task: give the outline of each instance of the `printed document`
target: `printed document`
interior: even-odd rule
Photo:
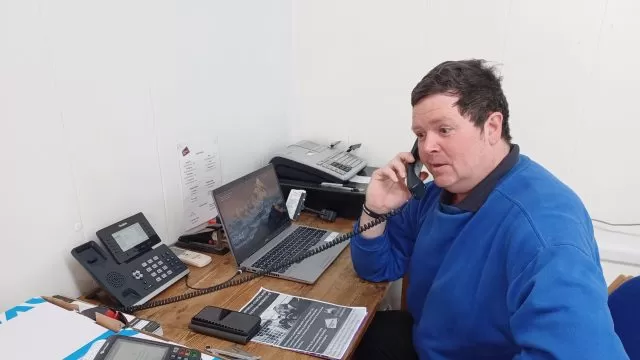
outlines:
[[[347,307],[305,298],[293,296],[261,288],[258,292],[241,311],[247,313],[261,316],[261,329],[257,335],[253,337],[252,341],[325,358],[336,359],[342,358],[365,318],[368,310],[364,307]]]

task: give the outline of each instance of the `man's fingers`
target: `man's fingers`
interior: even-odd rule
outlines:
[[[408,152],[402,152],[397,155],[391,160],[387,166],[377,169],[376,172],[380,179],[381,180],[390,179],[394,182],[398,182],[400,178],[405,179],[407,175],[407,164],[414,163],[416,160],[412,154]]]
[[[402,178],[406,178],[406,165],[399,158],[395,158],[395,159],[391,161],[389,165],[393,170],[397,174]]]
[[[397,157],[401,160],[406,163],[414,163],[416,160],[413,155],[409,152],[401,152],[403,153],[399,153]]]
[[[398,178],[395,172],[391,168],[387,166],[379,169],[381,174],[383,178],[388,178],[395,182],[398,182]]]

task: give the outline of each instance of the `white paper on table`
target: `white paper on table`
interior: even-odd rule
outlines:
[[[39,304],[31,310],[21,313],[14,319],[0,325],[0,346],[3,350],[3,359],[17,359],[25,357],[25,351],[34,351],[34,357],[39,358],[63,359],[86,343],[108,331],[87,317],[72,311],[67,310],[47,302]]]
[[[196,142],[182,143],[177,146],[179,161],[182,190],[183,204],[183,230],[187,231],[204,223],[218,215],[212,195],[212,190],[221,185],[222,179],[217,137],[209,140],[203,140]]]

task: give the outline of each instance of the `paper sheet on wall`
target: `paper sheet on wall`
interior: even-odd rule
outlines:
[[[217,138],[206,141],[178,144],[178,153],[181,176],[183,204],[183,230],[188,230],[198,226],[217,216],[218,213],[210,191],[221,185],[222,180]]]

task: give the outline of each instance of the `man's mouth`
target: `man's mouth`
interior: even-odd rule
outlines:
[[[445,166],[448,164],[440,163],[438,164],[432,164],[429,166],[433,169],[437,169],[441,167]]]

